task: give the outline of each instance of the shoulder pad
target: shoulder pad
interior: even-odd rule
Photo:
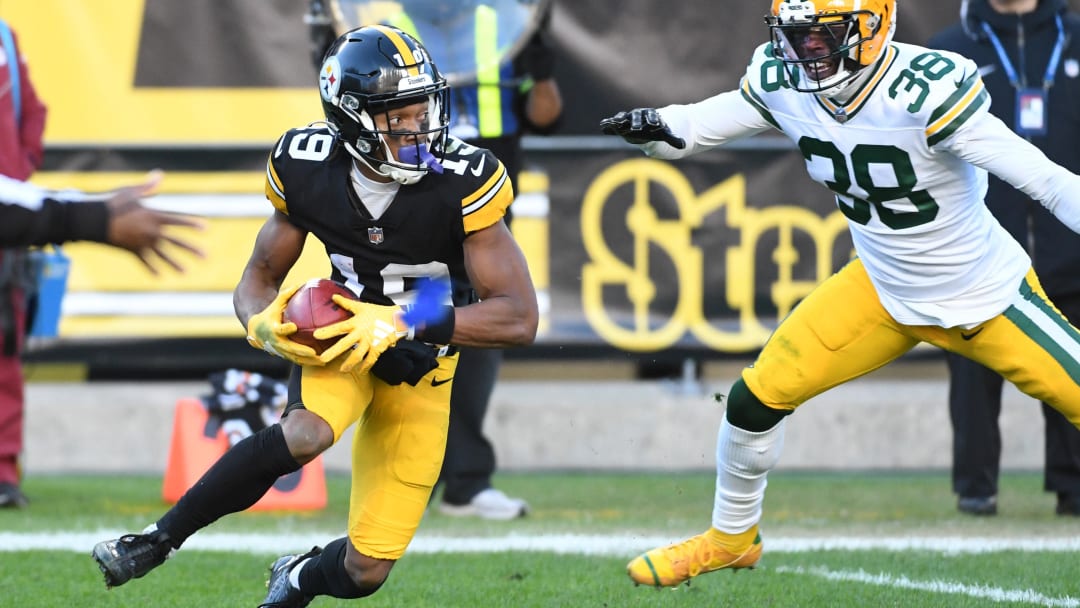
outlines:
[[[765,43],[756,48],[740,84],[740,91],[743,98],[755,108],[762,117],[776,128],[782,130],[779,124],[773,116],[767,100],[767,94],[788,88],[786,72],[782,62],[772,56],[772,43]]]
[[[444,171],[456,180],[460,180],[462,187],[454,190],[460,193],[463,219],[466,232],[474,232],[492,225],[502,218],[514,197],[513,189],[505,166],[488,150],[470,145],[459,139],[451,137],[448,141],[443,160]]]
[[[925,77],[921,80],[926,83],[926,98],[919,113],[925,118],[927,144],[932,146],[944,140],[973,118],[988,112],[991,100],[974,61],[953,52],[936,50],[928,51],[911,58],[908,70]]]
[[[333,151],[335,144],[335,137],[325,125],[291,129],[282,135],[273,148],[267,162],[265,193],[266,197],[278,211],[288,214],[286,185],[298,174],[311,168],[311,163],[325,160]]]

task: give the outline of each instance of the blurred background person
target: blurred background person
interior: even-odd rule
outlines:
[[[312,0],[307,18],[312,44],[312,60],[318,69],[326,49],[338,34],[366,23],[379,22],[395,26],[417,37],[438,60],[438,66],[451,84],[450,133],[476,146],[491,150],[504,164],[517,194],[523,161],[522,136],[527,133],[550,134],[557,128],[562,112],[562,98],[554,76],[555,54],[547,38],[552,4],[506,0],[479,3],[474,0],[408,0],[398,3],[326,0]],[[493,445],[483,433],[483,425],[502,360],[501,350],[462,348],[452,391],[448,443],[439,482],[442,487],[440,513],[505,521],[527,515],[528,503],[492,487],[496,461]],[[454,285],[455,290],[473,293],[470,284]],[[513,207],[504,218],[510,223]]]
[[[4,327],[0,393],[0,508],[23,508],[30,502],[20,489],[17,457],[22,450],[24,387],[19,351],[24,340],[27,323],[24,290],[30,277],[14,268],[13,258],[21,261],[27,247],[81,240],[105,243],[132,252],[151,272],[156,273],[157,262],[162,262],[178,271],[184,270],[168,249],[169,245],[201,256],[202,252],[196,246],[165,231],[170,226],[201,228],[201,222],[184,216],[148,209],[139,200],[154,193],[163,176],[155,170],[144,182],[101,194],[89,194],[72,190],[53,192],[13,178],[0,177],[0,245],[3,249]]]
[[[23,450],[24,410],[24,387],[21,355],[28,326],[28,295],[34,279],[29,269],[27,250],[23,247],[5,247],[0,250],[0,508],[23,508],[29,503],[21,489],[19,457]],[[15,33],[6,22],[0,20],[0,134],[0,174],[25,182],[41,166],[44,151],[43,136],[47,110],[37,94],[29,75],[27,64],[18,47]]]
[[[993,101],[989,111],[1043,151],[1053,161],[1075,173],[1080,173],[1080,86],[1080,49],[1075,42],[1080,32],[1080,17],[1068,11],[1067,0],[964,0],[960,22],[933,36],[927,46],[958,52],[975,61]],[[998,374],[965,358],[947,352],[950,381],[949,402],[953,431],[952,479],[959,511],[975,515],[994,515],[997,511],[998,480],[1002,445],[999,424],[1003,380]],[[991,174],[985,202],[995,217],[1029,252],[1047,295],[1075,326],[1080,320],[1080,236],[1068,229],[1045,208]],[[1080,517],[1080,431],[1046,403],[1040,404],[1045,420],[1045,491],[1057,493],[1056,513]]]

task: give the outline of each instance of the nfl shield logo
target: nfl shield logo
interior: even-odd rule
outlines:
[[[384,239],[384,230],[380,227],[369,227],[367,230],[369,242],[377,245],[383,243]]]

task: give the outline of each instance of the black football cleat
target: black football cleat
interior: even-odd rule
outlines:
[[[988,497],[961,497],[958,499],[957,506],[958,511],[962,513],[977,516],[993,516],[997,514],[997,496],[990,496]]]
[[[93,548],[92,555],[104,575],[107,588],[117,587],[134,578],[140,578],[161,564],[175,552],[166,533],[159,531],[148,532],[150,533],[126,535],[114,540],[102,541]]]
[[[1076,495],[1063,494],[1059,494],[1055,512],[1057,515],[1066,516],[1071,516],[1080,517],[1080,496]]]
[[[290,584],[289,577],[290,573],[295,566],[308,558],[321,554],[322,549],[316,546],[310,551],[304,554],[292,555],[286,555],[278,558],[270,567],[270,575],[267,584],[268,591],[266,597],[258,608],[305,608],[313,600],[313,596],[307,596]]]
[[[6,508],[19,509],[26,508],[29,504],[29,500],[22,492],[18,485],[11,483],[0,483],[0,508]]]

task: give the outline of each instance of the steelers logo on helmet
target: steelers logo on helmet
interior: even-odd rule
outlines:
[[[772,8],[765,21],[769,28],[772,54],[783,63],[790,87],[801,92],[834,92],[856,79],[864,68],[877,63],[892,40],[896,22],[896,0],[773,0]]]
[[[448,129],[448,85],[421,43],[401,30],[390,26],[375,25],[361,27],[344,34],[331,45],[320,74],[320,91],[324,113],[339,142],[350,155],[373,171],[403,184],[416,183],[430,171],[442,172],[441,161]]]
[[[320,71],[319,82],[320,93],[323,101],[330,102],[337,96],[341,83],[341,68],[340,63],[337,57],[329,57],[324,63]]]

